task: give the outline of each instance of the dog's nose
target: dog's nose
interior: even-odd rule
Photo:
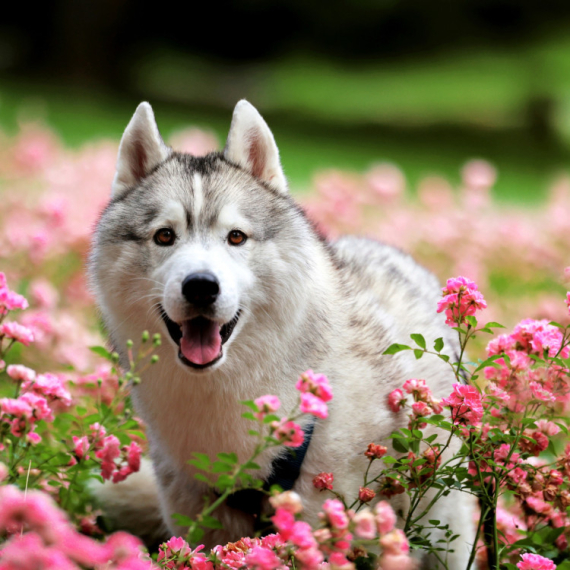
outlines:
[[[213,304],[216,300],[220,292],[219,283],[216,277],[211,273],[194,273],[187,276],[182,283],[182,294],[188,302],[197,307],[205,307]]]

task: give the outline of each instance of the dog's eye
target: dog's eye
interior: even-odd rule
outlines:
[[[239,230],[232,230],[228,235],[228,243],[235,246],[242,245],[247,240],[247,236],[242,232]]]
[[[154,240],[157,245],[164,246],[169,246],[173,244],[176,238],[176,236],[173,230],[169,228],[161,228],[156,232],[154,236]]]

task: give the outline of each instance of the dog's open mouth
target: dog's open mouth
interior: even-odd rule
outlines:
[[[237,312],[233,319],[223,325],[204,317],[198,317],[184,321],[179,324],[170,319],[164,309],[160,307],[160,312],[170,335],[179,348],[178,356],[185,365],[201,369],[209,367],[219,360],[223,354],[223,346],[230,337],[238,321],[241,311]]]

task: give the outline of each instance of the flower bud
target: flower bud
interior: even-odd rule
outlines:
[[[316,489],[323,490],[332,490],[333,488],[334,475],[332,473],[320,472],[313,480],[313,484]]]
[[[376,494],[372,489],[365,487],[360,487],[359,493],[358,497],[361,502],[366,503],[372,500],[376,495]]]

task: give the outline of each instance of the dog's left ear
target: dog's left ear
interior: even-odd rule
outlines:
[[[231,126],[224,152],[225,158],[239,165],[257,177],[284,193],[288,191],[287,182],[280,163],[279,154],[272,132],[257,110],[247,100],[240,100],[234,110]]]
[[[166,146],[161,137],[157,126],[152,108],[148,102],[142,102],[137,108],[123,135],[120,143],[115,177],[112,186],[112,196],[118,196],[126,189],[139,183],[155,167],[167,158],[171,152],[170,148]]]

